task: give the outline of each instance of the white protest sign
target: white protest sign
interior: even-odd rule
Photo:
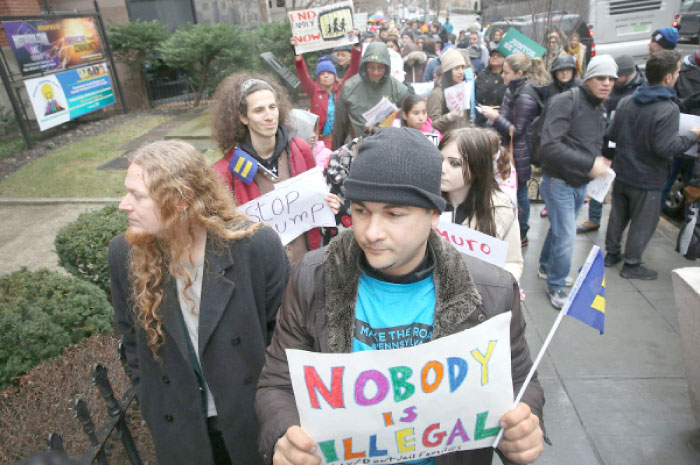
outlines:
[[[596,178],[589,182],[587,186],[587,194],[592,198],[602,204],[614,180],[616,175],[615,171],[610,168],[608,168],[607,174]]]
[[[472,82],[463,81],[456,85],[449,87],[444,90],[444,94],[445,100],[448,110],[452,110],[458,108],[461,110],[465,110],[470,108],[470,103],[472,91]]]
[[[368,22],[368,13],[366,12],[357,12],[359,13],[354,13],[354,17],[355,27],[362,30],[365,28]]]
[[[490,447],[499,431],[499,420],[512,406],[514,396],[511,375],[510,324],[511,316],[509,312],[494,317],[475,327],[428,343],[398,350],[374,350],[343,354],[324,354],[293,350],[286,350],[291,379],[302,428],[318,445],[317,452],[323,464],[389,464],[432,457],[456,451]]]
[[[287,14],[291,24],[292,36],[296,41],[295,52],[299,54],[333,48],[358,42],[356,36],[352,34],[354,28],[353,5],[351,1],[347,1],[318,7],[292,11]]]
[[[335,217],[325,199],[328,189],[322,176],[320,167],[317,167],[276,185],[274,190],[240,206],[239,209],[254,221],[263,222],[274,229],[280,236],[281,241],[285,245],[301,234],[315,227],[330,226],[335,226]]]
[[[383,122],[393,113],[398,111],[398,107],[385,97],[381,97],[383,98],[374,106],[364,113],[362,115],[366,121],[365,126],[368,127],[378,125]]]
[[[427,95],[434,89],[434,84],[433,80],[428,82],[411,83],[416,95]]]
[[[508,243],[499,239],[469,228],[465,226],[453,223],[441,218],[435,230],[461,253],[478,258],[499,267],[504,268],[506,262],[508,247]]]
[[[428,139],[432,143],[437,147],[439,145],[440,139],[439,135],[438,134],[430,133],[423,133]]]
[[[681,135],[685,135],[694,128],[700,127],[700,116],[688,114],[680,113],[679,132]],[[695,144],[684,153],[688,155],[695,156],[698,154],[698,144]]]

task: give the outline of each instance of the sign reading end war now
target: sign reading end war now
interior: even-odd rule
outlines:
[[[512,27],[503,37],[499,43],[497,50],[506,57],[512,54],[520,52],[531,58],[542,57],[546,52],[545,48],[540,45],[536,42],[516,29]]]
[[[356,464],[386,464],[423,459],[461,450],[491,447],[500,429],[499,420],[513,405],[513,392],[511,375],[510,328],[511,313],[506,313],[492,318],[474,328],[424,344],[397,350],[366,351],[349,354],[323,354],[287,349],[290,374],[302,429],[314,439],[323,464],[343,465]]]

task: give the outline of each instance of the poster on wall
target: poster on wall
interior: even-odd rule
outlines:
[[[84,65],[104,59],[101,42],[97,26],[94,19],[89,17],[73,18],[21,21],[8,21],[2,22],[4,30],[23,77],[44,72],[51,72],[60,71],[73,66]]]
[[[355,43],[359,40],[352,32],[354,28],[353,6],[352,2],[347,1],[314,8],[310,8],[288,12],[288,16],[291,23],[292,35],[296,41],[295,52],[299,54],[338,47]]]
[[[41,131],[43,131],[115,103],[115,98],[108,69],[106,63],[102,63],[24,81],[25,87],[28,94]]]

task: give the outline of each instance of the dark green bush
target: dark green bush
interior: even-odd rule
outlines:
[[[54,245],[59,258],[59,264],[73,275],[97,285],[109,293],[109,274],[107,260],[108,245],[111,239],[126,230],[128,223],[125,213],[119,212],[116,205],[109,205],[100,210],[81,214],[75,221],[61,228],[54,241]]]
[[[14,378],[24,373],[45,359],[59,355],[66,346],[77,343],[94,334],[109,329],[113,309],[102,292],[98,287],[75,278],[46,270],[31,272],[24,268],[19,271],[0,277],[0,388],[4,387]]]

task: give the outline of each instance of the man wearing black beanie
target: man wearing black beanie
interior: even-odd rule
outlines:
[[[463,256],[433,230],[446,203],[439,190],[443,163],[440,152],[424,135],[414,129],[389,127],[363,139],[344,186],[351,205],[353,228],[340,234],[324,249],[306,255],[292,272],[256,395],[256,407],[260,426],[259,447],[267,465],[318,465],[320,459],[314,452],[317,444],[301,429],[290,380],[285,349],[341,353],[409,347],[452,334],[477,325],[498,314],[511,311],[511,368],[514,392],[519,391],[532,364],[524,333],[525,325],[520,306],[518,285],[507,271],[470,257]],[[505,464],[532,462],[541,454],[543,434],[541,421],[544,398],[542,387],[535,376],[525,391],[522,402],[499,419],[505,433],[496,450]],[[421,465],[440,465],[447,462],[471,465],[491,463],[494,449],[490,448],[456,452],[420,461]]]

